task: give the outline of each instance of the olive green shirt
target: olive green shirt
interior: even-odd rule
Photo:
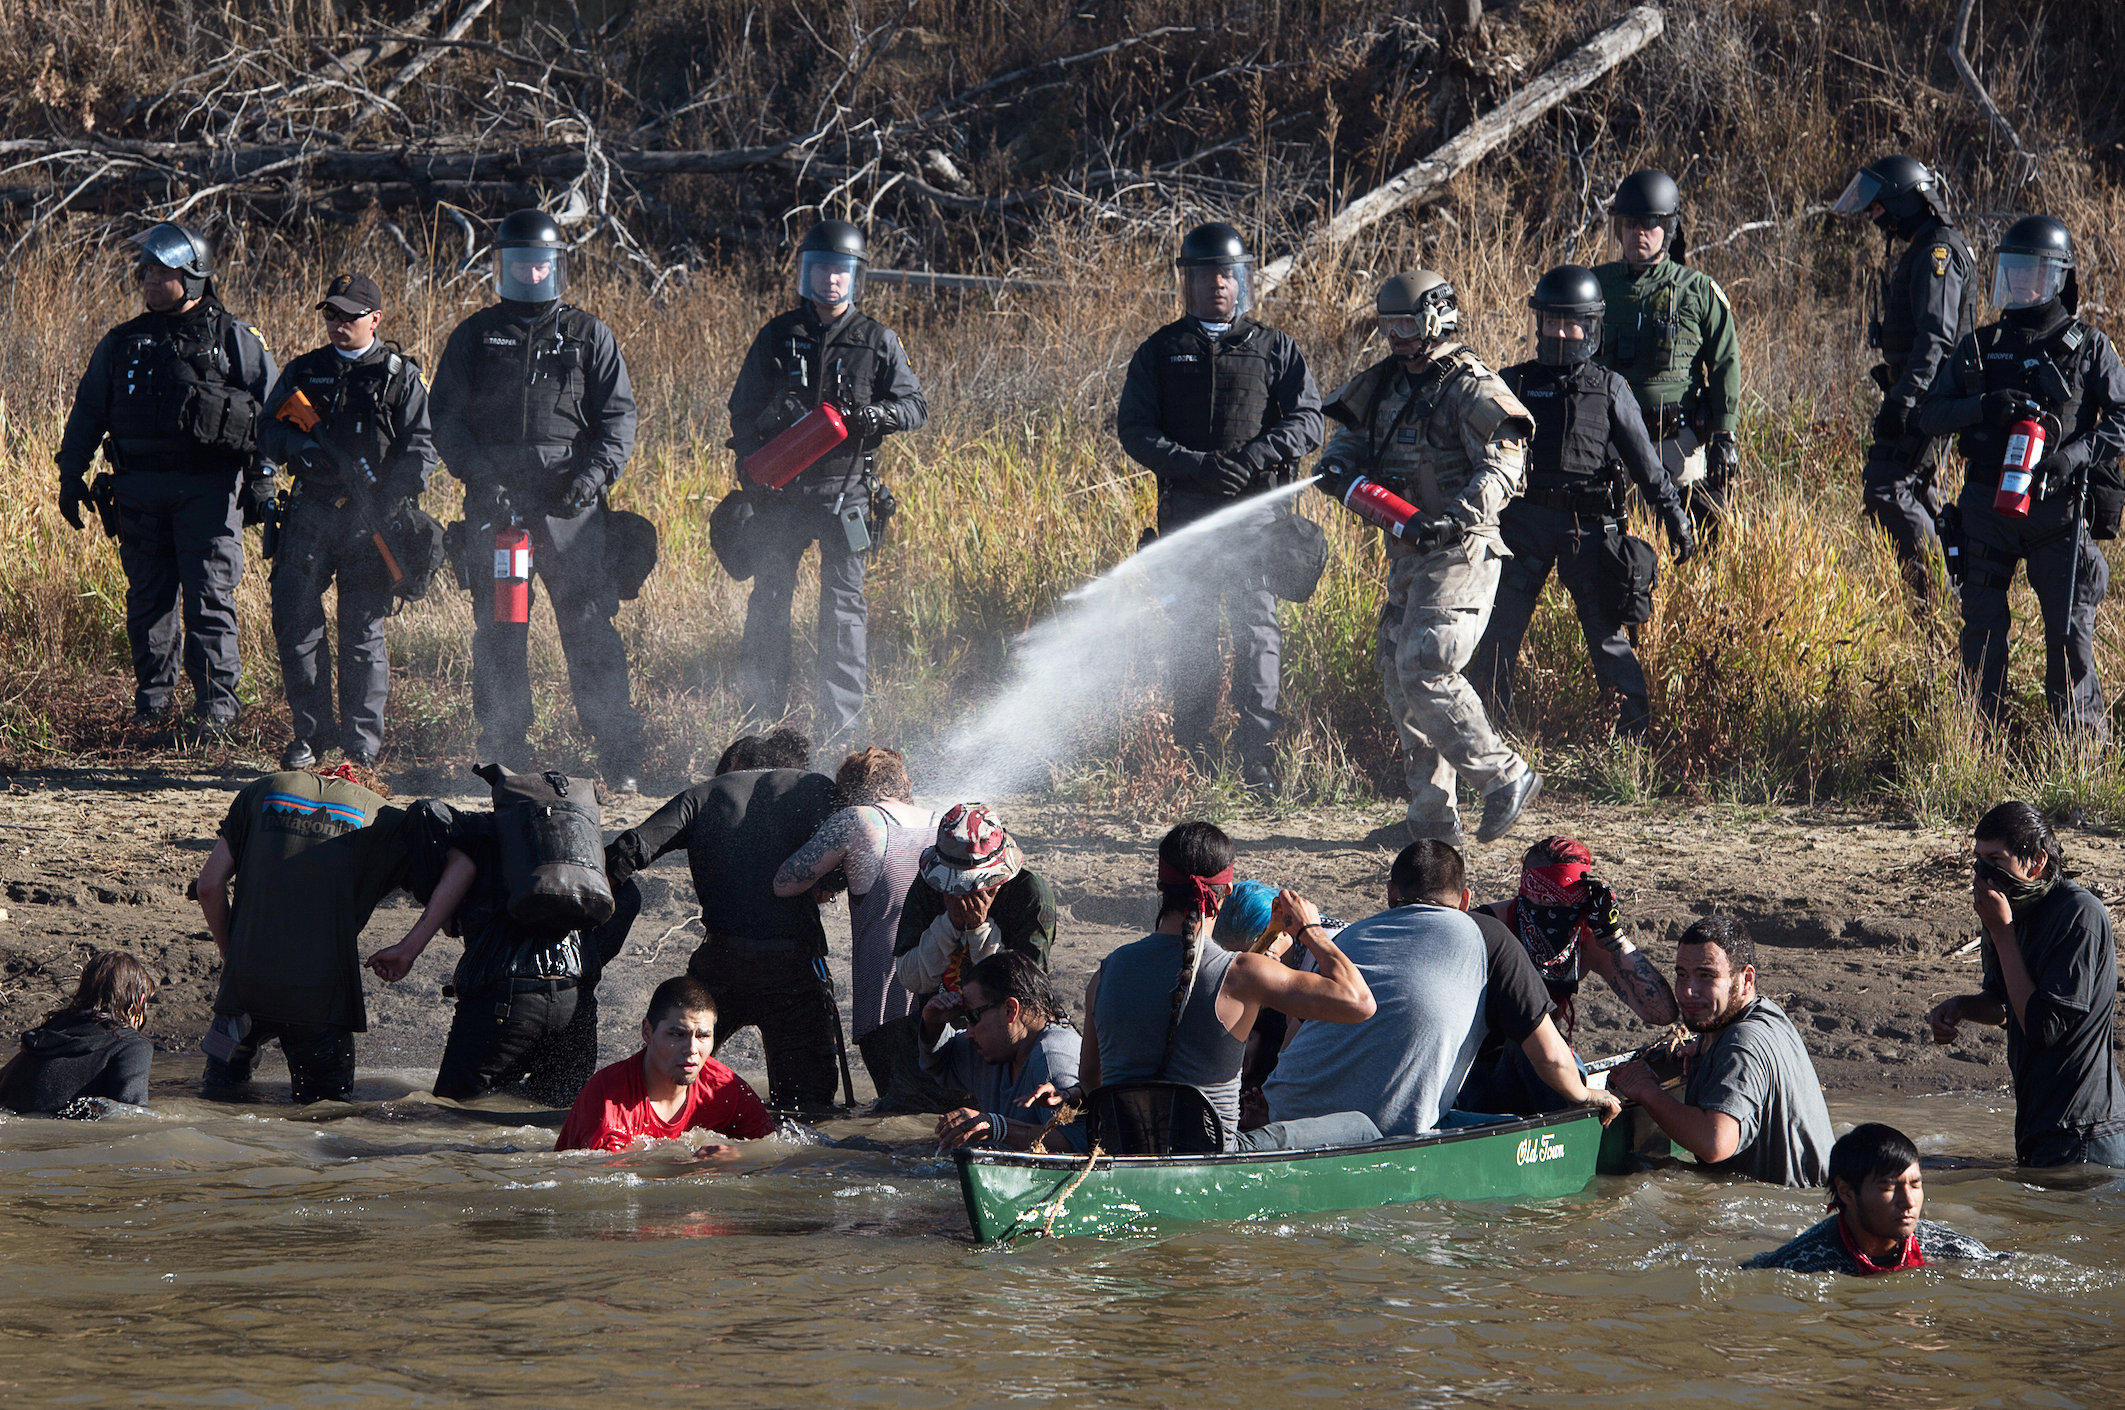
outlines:
[[[378,903],[403,883],[409,858],[405,809],[387,805],[376,794],[346,781],[297,771],[269,774],[249,784],[235,798],[219,830],[236,864],[228,946],[214,1012],[292,1025],[367,1030],[358,939]]]
[[[1622,375],[1632,385],[1653,437],[1664,439],[1658,417],[1677,412],[1701,439],[1737,429],[1740,386],[1738,344],[1731,307],[1722,289],[1709,275],[1665,257],[1635,275],[1626,261],[1607,262],[1594,270],[1605,297],[1605,318],[1597,361]]]

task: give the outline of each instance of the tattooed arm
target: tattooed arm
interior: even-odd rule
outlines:
[[[1671,986],[1646,955],[1620,936],[1616,946],[1599,942],[1581,946],[1588,966],[1603,978],[1633,1012],[1650,1025],[1663,1027],[1675,1023],[1679,1014]]]
[[[775,893],[783,898],[803,895],[837,869],[843,870],[853,896],[866,894],[881,874],[887,833],[884,818],[877,807],[863,806],[841,809],[830,816],[813,837],[781,866],[773,881]]]

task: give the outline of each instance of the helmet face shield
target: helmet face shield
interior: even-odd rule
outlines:
[[[565,251],[555,247],[520,245],[498,248],[495,253],[495,280],[498,296],[504,300],[529,303],[545,302],[560,299],[565,289]]]
[[[1549,366],[1575,366],[1588,360],[1599,348],[1602,324],[1602,314],[1537,310],[1531,314],[1531,337],[1538,363]]]
[[[831,309],[857,303],[860,297],[864,261],[860,256],[840,252],[809,250],[800,254],[797,279],[799,296],[819,306]]]
[[[1177,271],[1178,292],[1183,309],[1187,315],[1208,323],[1229,323],[1248,313],[1253,305],[1254,268],[1251,261],[1181,266]]]
[[[2069,262],[2055,256],[2022,252],[2002,252],[1997,255],[1991,301],[1995,307],[2004,310],[2034,307],[2058,298],[2063,290],[2070,268]]]
[[[1853,215],[1865,213],[1875,201],[1883,187],[1882,181],[1870,172],[1863,170],[1855,175],[1844,191],[1831,206],[1831,213],[1839,215]]]
[[[185,229],[165,221],[130,239],[139,249],[138,264],[156,264],[166,269],[203,278],[209,273],[206,252],[195,244],[193,237]]]

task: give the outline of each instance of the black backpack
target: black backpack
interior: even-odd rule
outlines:
[[[600,812],[593,782],[550,771],[539,774],[515,774],[494,763],[474,770],[491,788],[508,914],[519,926],[549,934],[596,927],[612,917],[616,903],[605,871]]]

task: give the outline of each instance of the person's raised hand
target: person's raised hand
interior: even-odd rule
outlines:
[[[965,1010],[965,1000],[959,992],[941,990],[924,1005],[923,1014],[924,1020],[932,1020],[939,1024],[947,1023],[959,1017]]]
[[[1302,944],[1312,947],[1312,937],[1317,931],[1320,924],[1320,912],[1314,904],[1289,887],[1280,890],[1272,909],[1272,926],[1283,932],[1296,936]]]
[[[1084,1095],[1082,1085],[1060,1090],[1053,1082],[1044,1082],[1020,1103],[1028,1108],[1039,1107],[1055,1108],[1067,1104],[1081,1103]]]
[[[1954,1042],[1962,1019],[1961,1002],[1960,996],[1951,996],[1934,1007],[1926,1016],[1935,1044],[1947,1045]]]
[[[946,912],[955,929],[963,933],[973,931],[987,921],[995,893],[994,889],[987,888],[959,895],[949,896],[946,901]]]
[[[2009,927],[2013,924],[2011,907],[2005,895],[1988,884],[1981,871],[1972,881],[1972,906],[1979,921],[1988,931]]]

